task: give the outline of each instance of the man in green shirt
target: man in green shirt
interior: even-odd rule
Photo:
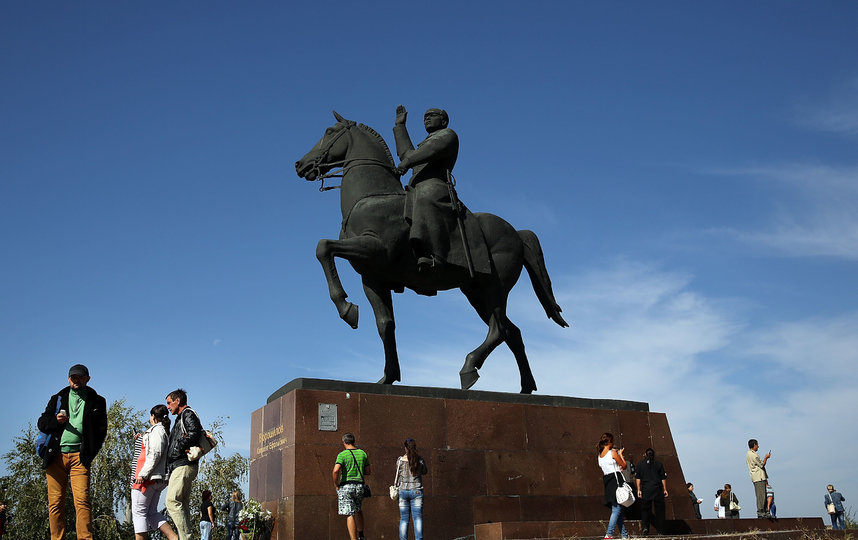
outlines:
[[[69,385],[52,396],[37,423],[39,430],[50,435],[50,439],[40,453],[46,473],[51,540],[65,540],[65,503],[67,486],[71,484],[76,514],[76,531],[78,540],[93,540],[90,494],[90,467],[95,457],[100,450],[107,435],[107,415],[105,398],[101,396],[92,388],[87,386],[90,379],[88,368],[80,363],[70,367],[68,375]]]
[[[351,433],[344,433],[342,440],[345,449],[338,454],[332,473],[332,478],[337,491],[339,515],[347,515],[347,527],[351,540],[364,540],[364,521],[361,506],[364,495],[364,477],[371,474],[367,453],[355,446],[355,436]]]

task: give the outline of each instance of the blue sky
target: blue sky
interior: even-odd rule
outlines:
[[[228,416],[226,451],[248,454],[250,413],[283,384],[299,376],[375,382],[382,372],[381,346],[356,274],[341,262],[340,275],[364,317],[355,332],[338,319],[313,252],[319,238],[336,238],[341,220],[336,192],[321,193],[295,175],[293,165],[334,121],[331,110],[376,128],[390,142],[396,104],[409,108],[411,137],[420,138],[422,111],[433,106],[446,108],[461,142],[456,172],[460,197],[475,211],[489,211],[539,235],[557,296],[571,327],[563,330],[547,320],[526,278],[512,291],[509,314],[522,330],[540,393],[647,401],[653,410],[667,413],[687,479],[695,483],[709,517],[715,489],[729,481],[748,509],[754,493],[743,461],[748,437],[774,452],[769,468],[782,516],[823,515],[824,486],[833,482],[849,499],[855,471],[858,337],[858,4],[851,2],[760,2],[601,2],[368,4],[41,2],[0,4],[0,232],[4,254],[0,272],[0,354],[11,412],[0,420],[0,453],[64,383],[70,364],[86,363],[98,392],[147,410],[177,385],[188,389],[191,404],[205,417]],[[410,292],[394,296],[403,384],[457,387],[461,361],[485,336],[485,327],[456,291],[425,299]],[[475,389],[518,392],[512,355],[500,348],[488,358]]]

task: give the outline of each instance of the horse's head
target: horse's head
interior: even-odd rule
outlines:
[[[309,181],[315,180],[335,167],[343,164],[349,144],[349,137],[345,136],[356,123],[343,117],[335,111],[333,113],[338,122],[327,129],[321,139],[311,150],[295,163],[297,175]]]

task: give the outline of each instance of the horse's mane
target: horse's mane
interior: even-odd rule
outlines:
[[[385,151],[388,161],[393,168],[396,165],[389,148],[386,142],[383,137],[379,134],[372,128],[364,124],[360,123],[356,126],[376,139]]]

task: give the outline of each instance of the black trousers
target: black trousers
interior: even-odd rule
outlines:
[[[656,529],[661,535],[665,533],[664,527],[665,519],[665,499],[663,493],[660,493],[652,499],[641,498],[641,517],[642,529],[648,530],[652,522]],[[654,508],[654,517],[653,514],[653,506]]]

